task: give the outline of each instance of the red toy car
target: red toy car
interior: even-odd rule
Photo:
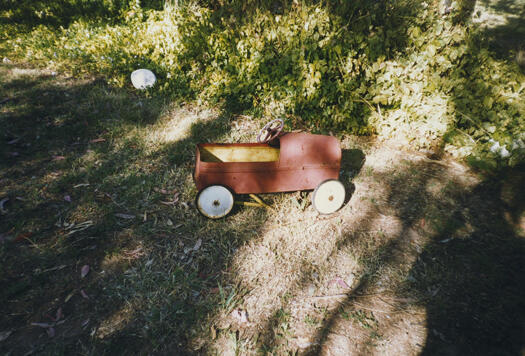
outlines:
[[[270,122],[261,130],[257,138],[258,143],[243,143],[227,144],[213,143],[197,145],[194,178],[199,193],[196,200],[198,210],[208,218],[216,219],[226,216],[231,210],[234,204],[234,194],[283,192],[315,189],[312,198],[313,207],[321,214],[330,214],[340,209],[345,199],[345,189],[342,183],[338,180],[341,162],[341,150],[339,142],[335,137],[305,133],[283,133],[283,120],[279,119]]]

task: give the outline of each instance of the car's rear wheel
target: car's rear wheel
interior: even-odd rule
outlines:
[[[212,185],[201,190],[198,194],[196,199],[197,207],[200,213],[209,218],[214,219],[218,219],[226,216],[232,210],[234,203],[234,199],[233,195],[229,189],[220,185]]]
[[[319,184],[313,193],[312,198],[312,203],[315,209],[321,214],[330,214],[335,212],[341,208],[344,203],[345,199],[345,188],[343,184],[338,180],[334,179],[330,179]]]

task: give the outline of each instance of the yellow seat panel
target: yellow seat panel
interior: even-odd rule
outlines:
[[[201,161],[206,162],[271,162],[279,160],[280,149],[272,147],[258,146],[207,146],[201,147],[200,151]]]

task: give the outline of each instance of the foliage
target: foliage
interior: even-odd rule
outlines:
[[[212,1],[197,3],[167,2],[162,10],[156,3],[147,6],[137,1],[96,1],[99,10],[94,18],[62,16],[72,21],[54,21],[58,27],[39,22],[23,31],[10,20],[17,11],[14,6],[3,8],[0,38],[5,39],[0,48],[14,58],[25,58],[72,74],[97,73],[104,76],[110,84],[125,86],[130,72],[140,67],[151,68],[160,79],[155,91],[183,99],[223,104],[232,111],[248,111],[259,116],[288,116],[290,126],[307,126],[316,131],[334,130],[362,134],[378,133],[383,137],[394,137],[419,147],[438,147],[459,156],[487,157],[515,164],[524,159],[525,79],[516,64],[496,58],[488,49],[480,29],[456,16],[443,17],[432,3],[398,0],[381,2],[311,1],[295,1],[290,4],[265,1]],[[70,0],[71,9],[87,6],[87,2]]]

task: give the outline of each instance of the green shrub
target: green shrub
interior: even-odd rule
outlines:
[[[478,29],[472,25],[439,15],[437,8],[427,3],[402,0],[379,2],[367,1],[295,2],[257,1],[208,1],[200,4],[179,1],[167,4],[161,9],[153,2],[146,6],[137,1],[104,1],[96,2],[99,9],[92,18],[68,16],[71,22],[57,20],[58,27],[40,23],[21,31],[8,22],[1,25],[0,38],[7,39],[0,46],[10,56],[29,59],[73,74],[96,73],[105,77],[110,84],[122,86],[128,84],[130,72],[142,66],[153,70],[159,78],[156,92],[185,99],[222,104],[230,110],[270,117],[287,115],[292,122],[306,125],[317,131],[333,130],[361,134],[377,133],[384,137],[395,137],[418,147],[439,145],[458,156],[483,156],[515,164],[523,159],[525,99],[524,76],[515,64],[496,59],[488,50]],[[9,18],[17,11],[3,7],[3,19]],[[81,8],[89,3],[78,0],[71,6]]]

